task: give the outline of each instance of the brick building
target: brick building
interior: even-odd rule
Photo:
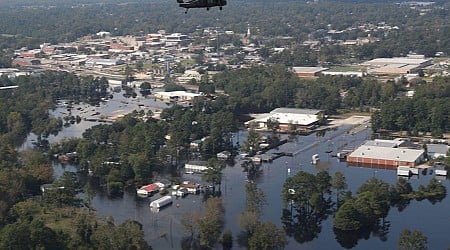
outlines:
[[[372,167],[370,166],[384,166],[387,168],[395,168],[399,166],[405,166],[414,167],[420,163],[424,161],[425,151],[421,149],[416,149],[393,147],[370,145],[364,145],[361,146],[347,156],[347,162],[351,165]]]

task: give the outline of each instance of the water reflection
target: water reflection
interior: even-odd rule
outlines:
[[[321,231],[322,227],[322,221],[328,217],[323,215],[304,211],[303,209],[295,209],[295,215],[293,215],[291,210],[287,209],[283,209],[281,219],[285,230],[287,235],[294,238],[298,243],[303,243],[311,241],[317,238]]]
[[[382,219],[375,224],[370,227],[365,227],[360,230],[352,231],[344,231],[339,229],[333,228],[333,233],[334,231],[336,241],[340,244],[341,247],[348,249],[354,248],[358,244],[359,240],[363,239],[368,240],[370,237],[372,235],[379,238],[383,242],[387,241],[388,239],[389,230],[390,226],[390,222],[386,220]]]

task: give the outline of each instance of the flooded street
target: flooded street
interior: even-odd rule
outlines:
[[[255,180],[258,186],[266,195],[267,204],[264,206],[261,221],[271,221],[279,227],[283,226],[281,218],[283,210],[281,191],[285,179],[301,171],[306,171],[314,174],[320,171],[328,171],[331,176],[338,171],[344,172],[349,189],[354,193],[359,186],[371,178],[376,177],[391,184],[398,182],[395,170],[377,169],[347,166],[347,162],[340,162],[332,155],[345,149],[354,149],[372,136],[370,128],[363,127],[356,132],[348,133],[351,125],[341,125],[336,129],[327,131],[323,136],[313,134],[306,136],[299,136],[278,148],[268,152],[281,152],[294,153],[292,157],[285,156],[261,165],[262,172]],[[180,220],[185,212],[202,211],[204,199],[203,194],[195,195],[190,194],[184,198],[174,199],[174,203],[158,212],[150,212],[149,203],[160,197],[159,193],[149,198],[137,198],[135,190],[126,190],[122,198],[110,198],[100,190],[96,190],[91,202],[98,216],[103,217],[112,216],[117,224],[129,219],[136,220],[142,224],[145,232],[145,238],[154,249],[181,249],[181,243],[186,234],[181,230]],[[385,241],[375,236],[359,240],[354,249],[395,249],[402,229],[419,230],[427,236],[429,249],[444,249],[450,245],[448,235],[450,215],[450,198],[447,197],[433,205],[427,200],[417,201],[413,200],[401,213],[395,208],[391,208],[386,220],[391,223]],[[224,169],[221,190],[225,205],[225,230],[231,230],[234,238],[233,249],[245,249],[236,242],[241,230],[237,225],[237,216],[245,208],[245,185],[248,178],[237,160],[236,166],[228,166]],[[113,116],[132,111],[140,107],[155,111],[167,107],[166,103],[155,101],[152,97],[135,100],[123,98],[121,93],[115,93],[113,99],[103,103],[98,107],[86,107],[81,110],[73,109],[72,115],[88,116],[98,112],[105,116]],[[332,226],[332,217],[329,216],[320,223],[319,233],[302,242],[298,242],[293,237],[289,237],[286,249],[339,249],[343,247],[336,241]],[[65,137],[79,137],[84,130],[98,123],[83,121],[66,128],[58,135],[49,137],[50,142],[58,141]],[[435,174],[420,174],[417,179],[408,180],[416,191],[419,185],[426,185]],[[55,164],[55,176],[60,176],[63,171],[76,171],[74,167],[69,165],[64,167],[60,164]],[[317,165],[311,165],[311,156],[318,153],[320,160]],[[194,174],[184,176],[192,180],[201,181],[201,175]],[[237,136],[240,141],[244,140],[247,132],[242,130]],[[450,183],[447,178],[441,181],[450,191]],[[54,112],[66,112],[61,107]]]

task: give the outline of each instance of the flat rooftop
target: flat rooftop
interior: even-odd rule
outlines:
[[[399,161],[414,162],[421,157],[425,150],[410,149],[400,148],[393,148],[376,146],[372,146],[362,145],[350,154],[349,157],[356,157],[372,159]]]

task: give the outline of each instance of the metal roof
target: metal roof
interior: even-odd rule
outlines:
[[[303,126],[306,126],[314,123],[318,121],[317,115],[304,114],[286,113],[271,113],[266,116],[250,121],[253,122],[262,122],[266,123],[269,119],[274,119],[280,123],[281,124],[295,124]]]
[[[399,146],[404,142],[402,141],[386,140],[377,139],[373,140],[365,141],[364,146],[372,146],[385,147],[394,148]]]
[[[278,113],[295,114],[312,115],[317,115],[318,113],[322,111],[323,110],[310,109],[306,109],[288,108],[276,108],[269,113],[273,114]]]
[[[393,64],[403,64],[416,65],[420,65],[426,63],[428,63],[431,59],[412,58],[408,57],[395,57],[391,58],[378,58],[368,61],[364,62],[363,65],[377,65],[379,66]]]
[[[422,156],[425,150],[410,149],[402,148],[392,148],[376,146],[372,146],[362,145],[350,154],[349,157],[359,157],[371,159],[391,160],[396,161],[414,162]]]
[[[293,71],[297,73],[317,73],[328,69],[329,68],[317,67],[292,67]]]
[[[427,149],[428,153],[438,153],[446,155],[450,148],[448,145],[442,144],[426,144]]]

